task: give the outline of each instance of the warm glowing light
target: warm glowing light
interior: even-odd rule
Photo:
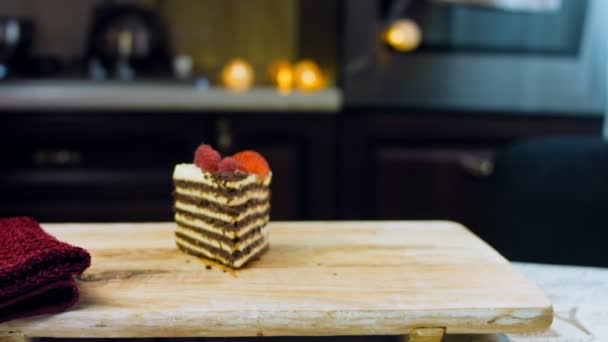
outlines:
[[[284,59],[278,59],[274,61],[273,61],[269,67],[268,70],[268,75],[270,79],[273,83],[276,83],[276,79],[277,75],[280,70],[288,68],[291,69],[291,64],[288,60]]]
[[[270,65],[269,71],[269,75],[272,83],[276,85],[278,90],[282,94],[286,94],[290,93],[293,87],[294,78],[292,69],[291,65],[288,61],[284,60],[277,60]]]
[[[293,72],[296,86],[301,90],[306,91],[313,91],[321,89],[325,86],[325,79],[320,69],[315,62],[309,60],[305,60],[296,64]]]
[[[286,68],[278,71],[277,77],[276,79],[277,83],[277,87],[280,93],[290,93],[293,87],[293,74],[291,68]]]
[[[252,86],[254,79],[254,73],[253,69],[250,64],[245,61],[241,59],[234,59],[227,64],[222,70],[221,74],[221,78],[224,86],[233,91],[238,92],[246,91],[248,89]]]
[[[407,19],[401,19],[394,22],[384,31],[383,36],[384,41],[390,46],[398,51],[405,52],[411,51],[417,48],[421,41],[421,31],[418,25],[414,21]]]

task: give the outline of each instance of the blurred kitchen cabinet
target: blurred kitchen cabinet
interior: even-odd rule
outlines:
[[[166,221],[172,219],[172,170],[176,163],[192,161],[194,150],[201,143],[209,143],[217,147],[224,155],[245,149],[255,149],[267,158],[274,174],[272,188],[273,198],[271,215],[273,219],[328,219],[333,215],[333,116],[325,114],[239,114],[224,115],[201,113],[105,113],[47,113],[40,115],[23,113],[1,116],[5,134],[0,137],[0,148],[3,156],[0,160],[0,216],[30,215],[42,221]]]
[[[460,148],[456,146],[437,147],[424,145],[419,146],[409,143],[398,144],[377,145],[372,147],[370,163],[372,178],[376,180],[374,188],[367,190],[373,204],[371,215],[384,219],[446,219],[458,221],[474,228],[480,201],[482,197],[485,177],[492,172],[493,150],[464,146]]]
[[[494,150],[486,148],[453,145],[437,146],[431,144],[420,144],[406,141],[400,142],[384,142],[380,141],[367,143],[360,158],[347,161],[343,167],[348,170],[338,179],[342,180],[340,211],[346,218],[427,220],[432,219],[442,219],[458,221],[471,227],[475,226],[479,206],[483,193],[486,178],[492,171]]]
[[[265,114],[219,115],[215,121],[215,144],[223,155],[227,155],[245,149],[252,149],[261,153],[268,161],[273,171],[271,219],[276,220],[315,219],[328,219],[333,217],[334,195],[333,183],[334,169],[334,153],[333,149],[335,116],[326,114],[291,114]]]
[[[147,221],[170,220],[172,216],[172,194],[171,174],[175,163],[191,160],[193,149],[200,141],[211,138],[212,127],[208,118],[177,115],[168,116],[148,113],[58,113],[2,115],[3,134],[0,138],[0,148],[3,156],[0,160],[0,216],[30,215],[42,221]]]
[[[475,229],[489,176],[492,172],[494,152],[513,141],[544,136],[576,135],[601,136],[601,119],[515,115],[490,115],[451,113],[377,113],[367,110],[346,109],[337,114],[292,112],[283,113],[133,112],[90,112],[0,113],[3,133],[0,137],[0,216],[31,215],[42,221],[163,221],[172,219],[172,170],[176,163],[191,161],[196,147],[203,142],[215,145],[225,156],[244,149],[255,149],[267,158],[273,171],[272,220],[341,219],[447,219],[459,221]]]
[[[340,162],[337,178],[337,216],[341,219],[444,219],[458,221],[475,230],[478,226],[482,201],[487,190],[489,177],[492,173],[495,152],[509,142],[521,139],[541,136],[571,134],[598,134],[601,126],[597,120],[575,120],[546,117],[542,118],[445,114],[378,114],[354,112],[344,116],[340,126],[338,154]]]

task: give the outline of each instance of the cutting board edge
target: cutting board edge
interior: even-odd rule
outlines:
[[[338,336],[361,335],[405,335],[414,328],[429,327],[445,328],[449,334],[523,333],[542,332],[550,327],[553,319],[553,308],[549,306],[544,308],[506,309],[486,309],[484,313],[477,310],[457,310],[461,315],[436,320],[433,316],[440,311],[443,316],[446,310],[420,311],[416,313],[399,311],[378,311],[374,313],[385,318],[371,315],[366,311],[360,312],[354,311],[342,312],[294,311],[286,310],[282,312],[269,311],[256,313],[255,317],[243,318],[239,321],[222,324],[221,320],[234,319],[238,316],[227,318],[215,312],[207,312],[205,316],[195,315],[188,317],[170,317],[157,313],[150,313],[144,323],[136,326],[125,324],[112,325],[112,319],[92,319],[88,317],[78,318],[76,311],[50,316],[44,319],[34,318],[5,323],[1,328],[0,332],[17,330],[29,337],[54,337],[58,338],[91,337],[107,338],[114,337],[201,337],[290,336]],[[183,323],[178,331],[167,328],[158,321],[176,320]],[[113,318],[117,322],[130,321],[128,315]],[[478,314],[472,324],[470,318],[474,311]],[[211,322],[206,329],[201,321]],[[466,320],[466,324],[461,323]]]

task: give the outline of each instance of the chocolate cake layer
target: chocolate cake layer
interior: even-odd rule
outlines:
[[[218,212],[229,215],[235,216],[244,211],[253,207],[269,204],[270,200],[269,197],[263,200],[257,199],[250,199],[245,203],[240,205],[232,206],[223,205],[209,201],[208,200],[192,196],[185,195],[174,192],[173,195],[174,199],[181,202],[199,206],[204,207],[212,208]]]
[[[197,219],[207,223],[219,229],[223,229],[231,231],[237,231],[255,221],[261,219],[269,217],[270,211],[270,207],[263,212],[255,214],[249,215],[245,218],[237,221],[233,224],[220,220],[204,215],[182,210],[174,206],[174,212],[184,216]]]
[[[174,180],[173,182],[175,187],[187,188],[195,189],[204,192],[210,193],[224,197],[230,200],[241,196],[242,194],[252,190],[268,190],[269,188],[267,185],[256,183],[246,185],[239,189],[229,188],[220,187],[216,188],[200,183],[193,182],[189,181],[179,180]]]
[[[211,239],[217,240],[227,244],[231,244],[233,245],[246,240],[261,232],[261,228],[266,227],[266,223],[256,226],[246,233],[240,236],[235,236],[233,239],[227,236],[214,233],[200,228],[178,219],[175,219],[177,225],[184,229],[186,229]]]
[[[226,236],[230,238],[235,238],[239,236],[242,236],[251,230],[257,227],[265,225],[268,223],[269,217],[261,218],[252,222],[248,225],[243,227],[238,230],[228,230],[219,228],[201,220],[195,218],[182,215],[183,214],[176,213],[174,216],[175,220],[177,220],[181,222],[185,222],[202,230],[204,230],[220,235]]]
[[[235,262],[239,262],[240,260],[235,261],[231,262],[227,260],[226,261],[222,260],[218,260],[218,257],[209,256],[194,249],[192,249],[187,246],[181,244],[179,240],[176,240],[178,248],[184,252],[191,255],[202,258],[216,260],[231,267],[236,268],[241,268],[256,260],[270,248],[268,244],[260,250],[246,257],[246,260],[240,264],[236,265]]]
[[[237,251],[243,251],[249,246],[260,240],[266,240],[268,233],[266,228],[264,228],[259,232],[248,239],[238,243],[228,243],[213,239],[211,239],[203,235],[189,229],[184,228],[179,225],[177,225],[174,232],[185,236],[198,241],[201,243],[223,250],[229,253],[234,253]]]
[[[254,249],[267,241],[263,238],[262,238],[252,243],[242,250],[238,250],[232,253],[228,252],[227,251],[208,244],[202,241],[194,239],[179,232],[175,232],[176,237],[185,241],[191,244],[199,247],[205,249],[215,255],[218,255],[227,260],[231,261],[235,261],[248,254]]]

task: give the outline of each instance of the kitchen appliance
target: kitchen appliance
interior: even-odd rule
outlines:
[[[451,3],[476,6],[482,6],[491,8],[515,11],[538,12],[554,11],[560,9],[562,0],[433,0],[436,1],[442,1],[447,3]]]
[[[103,4],[94,10],[94,16],[88,39],[88,44],[86,56],[88,60],[99,64],[111,74],[113,73],[120,78],[128,78],[130,73],[134,73],[151,75],[168,73],[171,69],[171,62],[167,31],[159,15],[152,11],[138,6],[128,5]]]
[[[345,1],[345,18],[343,56],[341,78],[347,107],[368,107],[394,109],[413,108],[418,109],[525,113],[574,114],[600,116],[604,109],[606,69],[606,46],[605,33],[608,27],[605,15],[608,11],[608,0],[570,0],[554,1],[532,0],[445,0],[405,1],[407,6],[398,6],[402,0]],[[417,23],[422,33],[422,42],[413,52],[399,52],[382,42],[382,34],[396,19],[408,19]]]
[[[31,21],[27,19],[12,17],[0,17],[0,79],[6,78],[11,70],[28,56],[32,41],[33,30],[33,26]]]

